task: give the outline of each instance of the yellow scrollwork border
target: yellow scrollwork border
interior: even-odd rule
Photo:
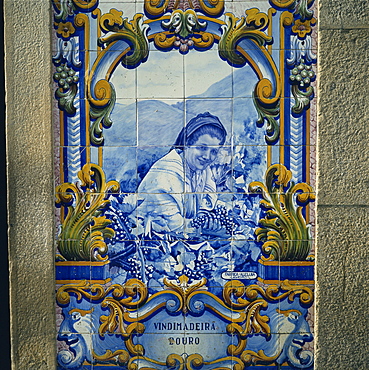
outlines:
[[[94,354],[94,358],[101,363],[114,361],[115,363],[127,365],[128,369],[136,369],[135,361],[142,359],[150,363],[162,366],[173,366],[177,364],[187,370],[194,369],[202,365],[215,365],[214,369],[223,369],[216,364],[230,359],[235,362],[234,369],[241,370],[252,364],[263,363],[273,363],[279,355],[271,357],[266,356],[262,350],[257,353],[249,350],[245,350],[248,336],[252,334],[263,334],[267,337],[271,335],[267,316],[261,314],[261,310],[267,308],[269,302],[277,302],[286,299],[293,301],[298,295],[301,304],[308,306],[312,304],[314,296],[312,290],[306,286],[290,284],[287,279],[280,285],[271,285],[265,288],[255,284],[247,286],[237,280],[228,281],[223,290],[223,296],[224,302],[206,290],[206,279],[190,284],[187,276],[181,275],[179,282],[164,280],[167,288],[154,294],[148,299],[147,287],[142,281],[135,279],[128,280],[125,285],[115,284],[107,287],[100,284],[91,284],[85,280],[74,284],[67,284],[59,288],[56,295],[57,303],[63,306],[70,303],[70,294],[74,294],[80,301],[83,297],[93,302],[101,302],[102,307],[109,307],[109,315],[101,315],[100,320],[99,335],[112,334],[121,335],[124,339],[127,351],[123,349],[119,349],[113,352],[109,350],[103,355]],[[177,311],[181,311],[185,315],[189,309],[189,300],[197,294],[204,294],[215,300],[229,310],[242,316],[238,319],[221,315],[228,322],[227,329],[228,334],[237,336],[238,344],[230,344],[227,350],[230,357],[226,357],[210,362],[205,362],[200,354],[191,354],[185,359],[178,355],[174,354],[169,355],[165,363],[146,357],[144,347],[139,344],[134,344],[133,339],[135,335],[144,335],[145,329],[144,321],[157,311],[162,309],[166,302],[164,301],[154,307],[150,312],[140,316],[131,315],[138,308],[168,292],[180,299],[180,306]],[[219,311],[207,305],[207,309],[219,315]]]

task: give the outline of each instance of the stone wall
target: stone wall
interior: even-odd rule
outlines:
[[[55,333],[54,283],[53,206],[53,183],[51,115],[52,94],[50,86],[51,76],[51,44],[50,31],[51,13],[49,0],[24,0],[20,1],[6,0],[4,4],[5,28],[5,65],[7,118],[6,122],[7,152],[9,248],[12,364],[12,369],[45,370],[56,368]]]
[[[366,319],[367,315],[369,285],[367,280],[369,251],[367,247],[369,219],[367,215],[369,203],[365,195],[369,187],[367,140],[364,123],[368,114],[368,81],[366,75],[368,68],[369,22],[369,4],[365,1],[336,1],[320,0],[319,49],[318,136],[319,140],[318,157],[318,212],[316,292],[316,369],[364,369],[368,367],[369,353],[363,349],[363,344],[369,341],[368,327]]]

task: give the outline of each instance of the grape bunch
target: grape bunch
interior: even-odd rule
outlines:
[[[127,259],[127,261],[129,265],[129,270],[132,277],[137,279],[142,280],[141,267],[141,263],[138,259],[136,255],[134,254],[133,256]]]
[[[67,66],[67,64],[62,64],[62,65],[56,68],[56,72],[53,76],[55,81],[57,81],[60,88],[64,88],[62,89],[67,90],[69,89],[71,84],[76,83],[79,81],[79,77],[77,76],[75,71]]]
[[[176,36],[176,40],[174,42],[174,46],[179,47],[179,48],[181,52],[185,52],[188,51],[189,47],[193,46],[194,43],[192,39],[191,38],[187,39],[183,39],[178,36]]]
[[[114,245],[118,242],[120,242],[126,240],[128,235],[126,235],[132,232],[131,224],[129,220],[122,212],[118,210],[119,211],[115,211],[115,214],[111,214],[109,218],[112,222],[109,226],[115,231],[115,236],[111,239],[111,244]]]
[[[201,228],[208,229],[212,221],[217,221],[226,229],[226,233],[231,235],[235,227],[232,216],[229,211],[227,211],[226,207],[218,205],[214,210],[206,212],[200,212],[199,216],[195,218],[191,221],[191,226],[195,228]]]
[[[132,278],[135,278],[141,280],[143,279],[141,268],[141,263],[139,259],[138,259],[136,255],[131,256],[133,257],[128,258],[127,262],[128,262],[130,274]],[[145,276],[147,280],[152,279],[154,274],[156,270],[154,266],[145,264]]]
[[[204,276],[204,272],[213,270],[212,266],[213,264],[213,258],[211,257],[204,257],[206,256],[202,253],[200,253],[198,257],[194,262],[194,269],[197,274],[199,277],[200,278]]]
[[[193,280],[201,280],[204,276],[204,272],[198,268],[198,269],[191,270],[187,265],[181,272],[180,270],[180,275],[184,274],[185,275],[190,279],[190,283]]]
[[[155,272],[155,267],[151,265],[145,265],[145,270],[146,276],[149,280],[150,279],[153,277],[154,270]]]
[[[290,79],[291,82],[299,84],[302,87],[306,85],[309,85],[311,81],[315,76],[315,74],[313,70],[311,65],[307,65],[305,64],[303,59],[300,59],[300,62],[298,66],[292,69]]]

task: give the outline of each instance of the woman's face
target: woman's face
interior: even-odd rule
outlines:
[[[204,170],[216,159],[220,145],[221,141],[217,138],[209,135],[210,134],[205,134],[200,136],[196,142],[192,145],[185,148],[185,158],[189,167],[194,171]]]

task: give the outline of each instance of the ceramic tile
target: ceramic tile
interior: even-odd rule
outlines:
[[[306,315],[306,321],[308,322],[310,330],[314,337],[315,339],[315,332],[316,334],[315,327],[315,323],[316,315],[315,304],[312,304],[308,309],[308,311]],[[314,338],[313,341],[308,344],[307,347],[309,347],[313,352],[314,350]],[[312,285],[311,284],[311,289],[314,290],[314,286]]]
[[[243,16],[245,15],[245,11],[249,9],[256,8],[261,12],[267,13],[267,12],[270,7],[268,3],[264,1],[250,0],[252,1],[238,0],[233,0],[232,2],[228,3],[227,4],[228,11],[232,11],[237,17]]]
[[[137,69],[131,69],[121,64],[118,64],[115,69],[111,74],[110,81],[113,85],[115,87],[117,100],[119,102],[120,99],[129,99],[136,98],[137,80]]]
[[[184,332],[177,331],[173,332],[163,331],[157,334],[144,334],[138,338],[139,342],[143,347],[145,351],[145,360],[151,359],[155,359],[165,364],[168,356],[171,354],[175,354],[176,362],[183,363],[183,359],[182,354],[186,353],[185,350],[185,346],[183,342],[186,338]]]
[[[92,370],[111,369],[116,369],[118,365],[122,366],[125,362],[125,356],[118,356],[121,352],[126,350],[123,338],[118,334],[109,334],[107,331],[104,335],[100,335],[96,333],[92,335],[93,355],[94,362],[90,365]],[[111,350],[115,356],[109,356],[108,350]]]
[[[278,359],[281,364],[281,369],[290,368],[294,369],[298,366],[304,365],[311,366],[314,360],[313,348],[309,347],[313,339],[311,335],[307,333],[302,334],[283,334],[279,335],[280,347],[282,351]],[[292,342],[292,351],[287,354],[286,351],[286,344],[288,341]],[[289,365],[292,367],[286,367],[283,365]]]
[[[139,66],[137,70],[137,95],[139,99],[166,99],[168,98],[179,99],[183,98],[183,68],[184,70],[183,56],[179,53],[165,53],[158,51],[152,51],[147,62]],[[149,65],[156,65],[156,68],[152,69]]]
[[[124,13],[120,16],[123,18],[127,18],[130,22],[131,21],[135,14],[141,10],[137,9],[137,5],[135,1],[133,0],[129,0],[122,2],[123,1],[111,0],[100,0],[99,5],[99,9],[101,9],[101,14],[103,15],[111,12],[112,9],[115,9]]]
[[[233,227],[231,220],[230,214],[232,211],[232,194],[226,193],[217,193],[213,192],[203,193],[193,193],[185,193],[185,211],[188,216],[194,214],[196,207],[200,207],[200,209],[195,217],[190,222],[186,224],[186,230],[187,238],[194,240],[196,242],[223,240],[227,240],[232,237]]]
[[[104,147],[115,146],[133,146],[137,145],[137,105],[135,99],[118,99],[115,105],[110,117],[113,124],[108,128],[103,128]]]
[[[239,66],[234,66],[233,71],[233,97],[246,98],[251,98],[254,96],[259,98],[259,104],[265,109],[276,108],[275,103],[281,98],[295,97],[301,99],[302,93],[311,90],[311,86],[316,82],[316,70],[314,64],[314,60],[305,60],[300,54],[300,50],[289,50],[284,53],[291,55],[290,61],[283,66],[286,74],[284,78],[279,81],[279,77],[275,73],[275,69],[279,67],[272,63],[265,71],[263,65],[251,65],[247,64]],[[266,75],[269,81],[263,80],[260,81],[260,75]],[[282,50],[277,50],[272,52],[279,55]],[[313,57],[315,56],[314,51],[311,51]],[[299,109],[297,105],[294,111]],[[251,49],[247,54],[251,54]],[[301,58],[297,60],[293,58]]]
[[[184,103],[183,99],[174,99],[170,100],[139,100],[137,103],[138,129],[138,146],[156,146],[161,145],[170,147],[175,144],[177,138],[184,126],[184,113],[183,109]]]
[[[123,2],[120,0],[100,0],[99,4],[101,9],[101,6],[105,5],[105,6],[109,5],[113,5],[117,7],[122,7],[122,4],[127,5],[125,4],[138,3],[138,1],[136,0],[127,0]]]
[[[232,211],[234,225],[233,236],[234,240],[253,240],[254,232],[260,218],[262,211],[260,204],[261,197],[260,194],[246,193],[233,193],[233,213]]]
[[[103,165],[105,169],[106,180],[117,180],[120,184],[120,191],[124,193],[129,193],[135,191],[137,186],[137,166],[136,162],[137,154],[137,147],[105,147],[103,150],[102,157]]]
[[[73,355],[73,348],[71,349],[63,349],[57,353],[58,364],[61,365],[67,366],[77,364],[80,362],[78,358],[76,359]],[[84,358],[88,358],[91,359],[92,353],[92,348],[93,347],[88,344],[85,342],[87,341],[91,342],[90,337],[91,339],[91,335],[84,335],[82,336],[86,338],[84,339],[78,339],[84,344],[86,343],[86,345],[84,353]],[[92,364],[89,362],[85,360],[84,362],[83,359],[81,365],[80,363],[80,368],[82,369],[89,370],[93,370]]]
[[[314,313],[313,305],[314,259],[315,206],[313,202],[307,206],[304,201],[315,196],[316,173],[316,92],[316,56],[315,21],[302,22],[296,7],[293,25],[280,28],[281,18],[287,15],[284,3],[272,10],[270,1],[226,1],[223,7],[203,1],[190,2],[179,11],[173,2],[156,3],[139,1],[102,0],[93,4],[74,0],[73,9],[62,3],[54,6],[53,44],[55,161],[54,170],[56,193],[64,202],[55,213],[56,252],[65,257],[57,257],[56,274],[59,290],[57,312],[58,334],[73,335],[73,339],[61,338],[58,343],[59,367],[96,370],[128,366],[124,351],[138,354],[129,361],[139,369],[155,367],[165,369],[167,361],[187,368],[202,360],[226,368],[249,366],[255,361],[260,369],[293,369],[310,366]],[[235,32],[243,31],[234,37],[226,30],[231,19],[236,23]],[[88,343],[86,351],[72,345],[77,339]],[[261,351],[266,357],[260,364],[255,356]],[[254,23],[253,15],[262,21]],[[254,39],[260,36],[261,46]]]
[[[252,98],[233,98],[233,145],[266,145],[266,126],[263,121],[263,125],[258,123],[259,116],[257,110],[257,106]]]
[[[281,284],[282,289],[289,287],[285,283],[293,284],[295,286],[299,286],[312,285],[314,280],[314,262],[315,258],[313,252],[313,246],[310,240],[298,240],[287,242],[269,240],[267,243],[261,245],[262,254],[260,256],[258,270],[258,280],[263,283],[268,284]],[[293,261],[288,261],[288,256],[292,250],[297,250],[296,254],[298,253],[302,255],[301,260],[297,262]]]
[[[93,304],[87,300],[83,299],[78,301],[75,296],[69,296],[69,301],[65,302],[63,299],[62,305],[60,296],[57,296],[57,302],[62,308],[62,320],[58,336],[58,341],[64,341],[66,345],[71,345],[77,340],[86,341],[86,347],[91,349],[91,336],[95,330],[94,326],[91,320],[93,313]]]
[[[87,151],[85,146],[64,146],[55,148],[56,155],[60,158],[60,168],[59,172],[63,173],[63,177],[66,182],[74,182],[78,180],[78,173],[81,168],[81,159],[86,158]],[[56,185],[60,185],[59,179],[55,179],[56,181]]]
[[[86,59],[86,50],[84,45],[80,43],[79,31],[69,22],[62,22],[55,28],[56,36],[53,38],[51,47],[52,49],[52,59],[54,63],[55,72],[58,73],[66,72],[64,66],[65,65],[78,74],[77,72],[81,71],[83,63]]]
[[[192,52],[184,57],[185,72],[185,96],[192,99],[225,98],[232,98],[232,92],[231,88],[232,84],[232,77],[233,71],[232,67],[221,59],[217,50],[209,50],[199,53]]]
[[[227,145],[231,145],[232,121],[232,106],[233,104],[232,99],[194,99],[188,98],[185,103],[185,114],[186,112],[185,120],[187,124],[188,122],[199,114],[204,114],[207,112],[213,116],[217,117],[223,126],[227,135],[225,143]]]
[[[151,192],[158,193],[161,191],[149,190],[151,191],[145,189],[150,185],[142,182],[146,177],[149,173],[150,178],[157,178],[157,184],[161,183],[160,180],[160,176],[164,176],[168,173],[164,171],[160,171],[160,166],[162,162],[166,162],[170,163],[174,162],[174,166],[175,165],[182,162],[181,156],[176,150],[172,150],[172,146],[154,146],[152,147],[139,147],[137,151],[137,165],[138,177],[139,181],[138,192],[142,193],[146,193]],[[184,192],[184,184],[179,184],[178,187],[172,190],[173,193],[177,193],[179,194]],[[153,165],[155,170],[150,172],[150,170]]]
[[[142,280],[143,276],[144,266],[142,262],[142,259],[137,252],[135,243],[128,242],[127,249],[123,249],[123,253],[119,253],[116,258],[113,259],[112,264],[116,266],[120,267],[120,272],[124,275],[125,279],[124,284],[125,285],[129,279],[137,279]]]
[[[145,331],[141,339],[147,339],[143,337],[150,335],[154,338],[158,338],[158,334],[162,333],[164,336],[168,337],[168,335],[182,336],[186,333],[187,329],[187,317],[181,314],[179,315],[172,316],[167,313],[165,319],[163,316],[163,312],[157,312],[155,316],[159,319],[155,322],[150,322],[142,321],[145,325]],[[167,339],[166,341],[168,345],[179,345],[177,340],[177,344]],[[169,306],[171,302],[166,300],[166,304]],[[186,344],[181,340],[181,345]]]
[[[270,151],[268,147],[264,145],[250,146],[242,146],[236,145],[233,149],[233,191],[237,193],[250,193],[250,184],[254,181],[264,181],[264,175],[267,169],[268,154],[270,158]],[[236,196],[236,198],[240,198],[240,196]]]
[[[227,324],[227,320],[222,320],[216,321],[210,314],[211,310],[205,312],[204,317],[200,318],[195,316],[186,316],[186,328],[187,326],[186,335],[187,335],[193,338],[198,338],[198,342],[206,343],[206,347],[207,346],[211,347],[216,341],[221,342],[220,345],[226,348],[230,344],[232,340],[228,334],[226,328]],[[196,345],[200,344],[195,342],[186,342],[186,348],[189,345]]]
[[[105,213],[106,218],[110,221],[109,228],[114,229],[114,236],[109,239],[109,259],[112,265],[124,268],[128,268],[129,264],[126,259],[136,252],[137,247],[136,246],[137,233],[136,222],[136,211],[131,209],[137,206],[137,198],[136,194],[121,194],[118,196],[113,198],[107,206],[107,209]],[[116,273],[120,274],[124,272]]]
[[[90,280],[91,275],[90,266],[90,261],[88,260],[81,263],[70,263],[70,261],[64,261],[65,258],[68,258],[68,254],[65,252],[65,248],[61,247],[64,246],[79,245],[80,240],[67,239],[69,240],[58,240],[58,248],[56,251],[56,268],[55,277],[57,281],[61,281],[66,283],[74,281],[76,282],[82,279]]]

